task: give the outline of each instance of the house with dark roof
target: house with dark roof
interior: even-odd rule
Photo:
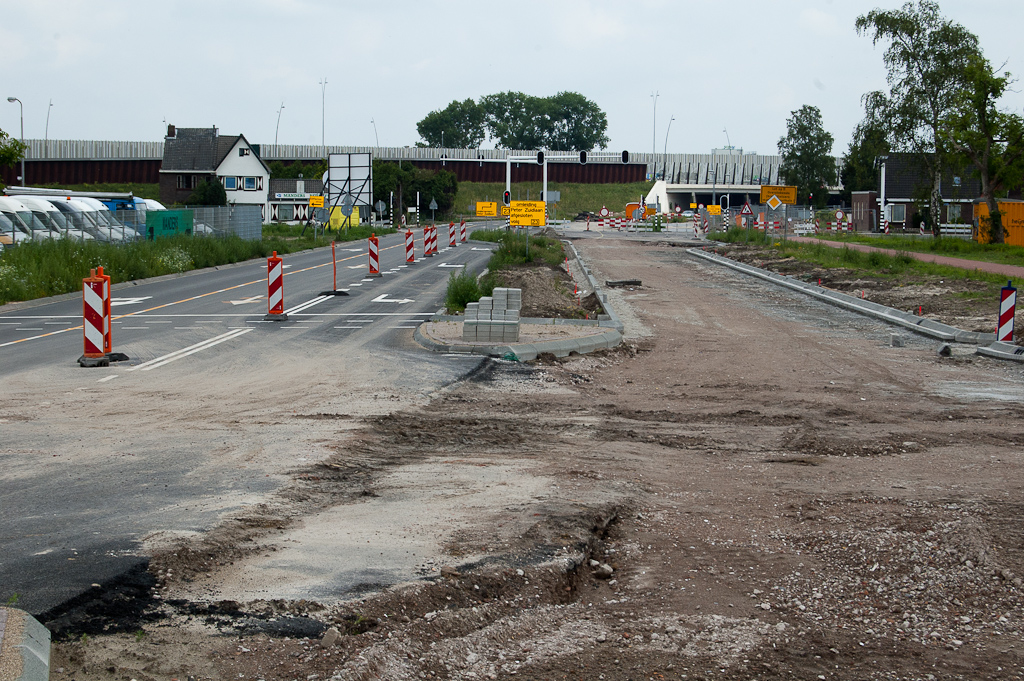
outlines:
[[[299,179],[287,178],[270,180],[268,200],[270,204],[269,222],[305,222],[312,214],[309,207],[309,199],[313,196],[322,196],[323,186],[323,181],[318,178]]]
[[[186,203],[193,190],[206,180],[212,179],[220,182],[224,187],[229,205],[261,205],[264,221],[269,213],[268,190],[270,178],[270,170],[260,157],[258,146],[251,145],[243,135],[222,136],[216,127],[206,128],[178,128],[169,124],[164,143],[162,166],[160,170],[160,201],[166,205]]]
[[[885,207],[882,219],[889,219],[891,229],[905,229],[915,231],[920,227],[914,221],[914,215],[928,206],[932,180],[924,161],[919,155],[904,153],[891,153],[879,159],[883,183],[877,202]],[[971,170],[946,168],[940,182],[940,192],[942,199],[941,213],[939,217],[939,224],[971,224],[974,218],[974,202],[980,195],[980,182]]]

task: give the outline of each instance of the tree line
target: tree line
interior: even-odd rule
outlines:
[[[510,91],[480,97],[478,101],[471,99],[451,102],[447,107],[429,113],[417,123],[417,130],[423,141],[417,146],[459,148],[478,148],[488,135],[498,148],[534,150],[541,149],[556,151],[589,151],[595,148],[605,149],[608,143],[606,114],[594,103],[579,93],[561,92],[549,97],[539,97]]]
[[[822,207],[827,199],[827,186],[835,180],[838,171],[846,192],[877,189],[876,159],[891,152],[909,153],[920,162],[930,184],[924,218],[938,236],[943,174],[947,170],[969,169],[980,181],[982,198],[987,204],[990,218],[985,226],[993,243],[1003,243],[1004,232],[997,199],[1024,185],[1024,117],[1000,106],[999,102],[1013,81],[1011,74],[993,66],[984,55],[977,37],[963,26],[944,18],[934,0],[917,0],[894,10],[875,9],[855,19],[857,34],[871,38],[873,45],[886,44],[883,61],[887,71],[888,91],[872,91],[862,96],[866,116],[855,128],[847,153],[840,159],[840,169],[830,155],[833,138],[824,128],[818,107],[806,106],[792,113],[787,122],[787,134],[779,140],[780,172],[786,182],[799,185],[801,199]]]

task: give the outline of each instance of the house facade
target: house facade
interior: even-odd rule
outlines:
[[[267,220],[270,210],[268,191],[270,180],[270,170],[260,157],[258,147],[250,144],[243,135],[221,136],[217,128],[178,128],[169,125],[164,145],[162,166],[160,170],[160,201],[166,205],[186,203],[193,190],[206,180],[217,180],[224,187],[229,205],[260,205],[263,219]]]
[[[923,157],[914,154],[891,153],[884,157],[880,157],[881,189],[877,196],[875,208],[877,222],[875,229],[881,229],[884,221],[888,219],[890,230],[919,231],[920,209],[928,205],[932,182]],[[942,199],[941,213],[938,217],[939,225],[970,225],[974,218],[974,202],[980,195],[980,181],[965,169],[946,169],[940,183],[940,192]],[[855,206],[854,215],[858,213]]]
[[[269,222],[305,222],[310,216],[309,197],[322,195],[323,183],[322,179],[274,179],[270,180],[268,198],[270,205]]]

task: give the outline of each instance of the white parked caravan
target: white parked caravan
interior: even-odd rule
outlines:
[[[51,230],[48,226],[39,220],[26,205],[16,198],[7,196],[0,196],[0,210],[17,214],[29,231],[28,234],[32,240],[39,241],[57,236]]]
[[[135,231],[125,227],[102,202],[95,198],[80,196],[73,199],[90,207],[93,212],[93,216],[100,228],[106,235],[106,241],[122,241],[137,238]]]
[[[89,234],[99,241],[119,240],[120,237],[116,237],[97,221],[97,211],[87,204],[75,198],[66,198],[46,197],[48,201],[64,214],[70,225]]]

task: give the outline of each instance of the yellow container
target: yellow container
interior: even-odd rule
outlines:
[[[1004,199],[997,201],[1001,214],[1004,233],[1004,243],[1011,245],[1024,246],[1024,201]],[[989,214],[987,202],[976,202],[975,207],[975,219],[974,237],[980,243],[989,243],[990,239],[987,233],[982,233],[978,226],[987,220]]]

